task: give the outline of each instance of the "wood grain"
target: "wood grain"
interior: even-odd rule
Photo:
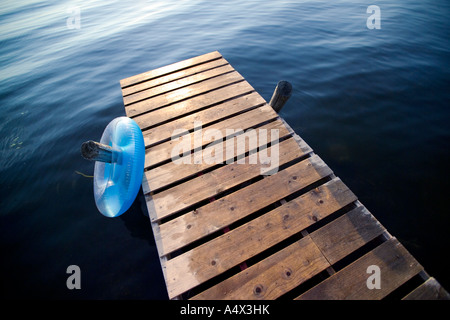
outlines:
[[[384,297],[424,269],[395,238],[391,238],[343,269],[333,275],[298,297],[297,299],[312,300],[322,299],[327,300],[377,300]],[[380,276],[381,282],[380,289],[369,289],[366,282],[370,275],[367,272],[367,268],[372,265],[377,265],[380,269]]]
[[[275,299],[299,285],[330,266],[329,264],[309,236],[307,236],[250,267],[235,275],[191,298],[193,300],[262,300]]]
[[[162,123],[175,120],[181,117],[197,111],[211,107],[217,104],[223,103],[238,96],[248,94],[255,90],[245,81],[232,84],[226,87],[219,88],[191,98],[176,102],[170,105],[170,107],[158,109],[148,113],[143,114],[133,118],[142,130],[146,130],[150,127],[162,124]],[[142,109],[136,110],[131,105],[126,111],[128,117],[133,117],[133,114],[136,114]],[[154,105],[155,109],[161,105]],[[142,110],[148,111],[145,107]]]
[[[214,124],[214,129],[226,132],[226,129],[238,129],[247,130],[268,121],[278,118],[278,116],[271,107],[266,104],[265,105],[241,114],[227,118],[219,122]],[[171,154],[174,147],[180,143],[177,138],[151,147],[146,149],[145,162],[145,168],[157,165],[165,161],[171,160]],[[194,150],[194,146],[203,147],[217,140],[206,140],[198,136],[191,132],[179,139],[188,139],[191,143],[191,150]],[[144,133],[144,141],[146,141],[145,132]],[[147,140],[147,145],[150,143]]]
[[[331,264],[333,264],[383,233],[386,230],[381,225],[370,213],[365,207],[361,206],[354,209],[312,233],[311,237]]]
[[[223,66],[229,64],[225,59],[221,58],[222,59],[215,60],[190,67],[156,78],[142,82],[136,84],[122,89],[122,93],[123,97],[145,90],[159,86],[174,81],[208,70]]]
[[[354,200],[354,196],[338,178],[289,202],[261,216],[206,243],[168,261],[167,266],[167,284],[169,296],[176,296],[246,260],[287,238],[299,232]],[[225,216],[218,211],[217,218]],[[162,250],[166,250],[165,245],[161,244]],[[300,169],[296,174],[302,177]],[[167,238],[161,233],[163,239]]]
[[[146,201],[151,201],[159,218],[167,217],[182,210],[221,193],[231,188],[261,175],[262,169],[267,167],[259,162],[256,164],[250,164],[247,156],[242,164],[237,162],[224,166],[195,178],[153,195],[152,198]],[[296,159],[304,155],[303,151],[298,147],[293,139],[288,139],[265,150],[270,154],[274,153],[273,149],[279,150],[279,157],[278,161],[280,166],[288,162]],[[259,160],[260,151],[255,154]],[[306,177],[303,181],[309,181]]]
[[[234,71],[234,69],[229,65],[225,65],[220,67],[208,70],[177,80],[135,93],[124,97],[123,100],[125,106],[160,95],[165,94],[178,89],[192,85],[197,84],[206,80],[211,79],[224,74]]]
[[[144,140],[147,146],[151,146],[165,140],[172,138],[174,132],[182,130],[186,132],[192,131],[195,127],[194,124],[199,124],[207,129],[206,127],[211,123],[236,115],[244,111],[249,110],[258,106],[262,106],[265,102],[263,98],[254,92],[249,94],[227,101],[216,106],[183,116],[174,120],[143,131]]]
[[[214,166],[214,163],[208,163],[204,161],[200,163],[194,163],[194,158],[192,154],[188,155],[190,164],[179,164],[172,161],[165,164],[144,172],[145,178],[143,182],[143,190],[144,194],[157,191],[161,188],[195,175]],[[280,120],[276,120],[258,128],[258,130],[267,130],[269,137],[267,143],[278,142],[277,139],[289,136],[290,134],[284,125]],[[227,140],[232,142],[234,152],[232,156],[227,153],[227,144],[224,140],[222,144],[223,163],[225,164],[235,156],[240,156],[244,153],[238,151],[242,150],[245,153],[253,150],[248,142],[244,144],[242,140],[238,139],[239,135]],[[263,139],[258,139],[258,148],[266,146]],[[207,150],[215,148],[214,146],[208,146],[204,149],[207,154],[211,153]],[[278,130],[278,135],[272,137],[271,130]],[[224,132],[222,136],[226,137],[226,132]],[[186,160],[181,159],[182,163]],[[304,147],[303,152],[306,151]]]
[[[250,86],[238,72],[234,71],[213,78],[168,92],[165,94],[155,96],[132,104],[126,105],[125,108],[128,117],[132,117],[158,109],[159,110],[168,111],[165,107],[173,105],[180,102],[186,101],[190,102],[190,99],[198,96],[203,97],[209,92],[235,83],[242,82],[248,87]],[[208,101],[206,105],[212,103]],[[174,108],[170,108],[171,111]]]
[[[435,278],[431,277],[424,282],[424,283],[404,297],[403,300],[450,300],[450,295],[440,284]]]
[[[183,69],[197,65],[214,60],[222,58],[222,55],[218,51],[214,51],[209,53],[192,58],[188,59],[165,66],[158,68],[136,75],[120,80],[120,84],[122,88],[124,88],[141,82],[150,80],[154,78],[160,77]]]

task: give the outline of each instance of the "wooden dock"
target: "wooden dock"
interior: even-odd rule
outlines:
[[[417,299],[448,299],[449,295],[424,269],[399,241],[386,230],[324,162],[290,127],[234,68],[217,51],[146,72],[120,81],[127,116],[135,120],[142,130],[146,146],[145,170],[142,186],[168,292],[169,299]],[[272,172],[264,172],[268,162],[253,163],[250,158],[278,154],[279,164]],[[256,144],[249,144],[250,138],[238,139],[252,130],[267,133],[267,142],[260,138]],[[220,155],[223,162],[211,161]]]

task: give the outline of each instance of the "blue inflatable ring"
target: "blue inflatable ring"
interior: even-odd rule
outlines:
[[[105,217],[116,217],[128,210],[133,203],[139,191],[142,181],[145,157],[145,148],[143,136],[141,130],[134,120],[127,117],[118,117],[111,121],[105,129],[99,143],[111,146],[114,150],[114,155],[115,161],[111,163],[96,161],[94,171],[94,195],[97,208]]]

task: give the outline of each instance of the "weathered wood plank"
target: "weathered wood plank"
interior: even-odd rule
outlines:
[[[329,267],[330,265],[321,253],[309,236],[307,236],[250,267],[235,275],[191,298],[193,300],[222,300],[224,299],[231,300],[275,299],[296,287],[305,281]]]
[[[159,218],[167,217],[182,210],[221,193],[224,191],[261,175],[264,168],[268,167],[260,162],[260,152],[268,152],[268,154],[279,154],[276,165],[282,165],[288,162],[296,159],[304,155],[303,151],[298,147],[294,139],[288,139],[265,150],[255,153],[257,164],[251,164],[249,159],[250,155],[244,158],[244,163],[235,162],[219,168],[163,191],[153,195],[151,201]],[[145,193],[150,190],[144,190]],[[219,146],[220,150],[224,149]],[[276,171],[279,168],[275,167]]]
[[[402,300],[450,300],[450,295],[440,284],[435,278],[431,277],[429,279],[417,288],[405,296]]]
[[[221,58],[222,59],[215,60],[191,67],[163,76],[150,80],[133,85],[122,89],[122,94],[124,97],[135,93],[155,87],[174,81],[208,70],[216,68],[222,66],[229,64],[225,59]]]
[[[382,234],[385,230],[381,225],[371,214],[365,207],[361,206],[354,209],[312,233],[310,235],[313,240],[320,249],[331,264],[335,263],[360,247]]]
[[[201,124],[201,126],[206,126],[212,122],[232,116],[238,113],[264,104],[265,102],[263,98],[257,93],[253,92],[253,93],[230,100],[215,106],[183,117],[143,131],[144,139],[147,146],[152,145],[164,140],[171,138],[173,133],[177,130],[185,129],[186,131],[192,131],[196,122]]]
[[[234,71],[204,81],[199,83],[195,83],[166,93],[166,94],[159,95],[125,106],[126,112],[129,117],[134,117],[141,114],[149,112],[156,109],[165,110],[163,107],[170,106],[178,102],[182,102],[211,91],[234,83],[241,82],[248,84],[250,86],[238,72]],[[172,106],[169,110],[173,110]]]
[[[253,109],[242,114],[237,115],[214,124],[214,128],[223,132],[228,128],[233,128],[246,130],[265,122],[278,118],[278,116],[269,105],[263,105],[263,106]],[[179,140],[175,139],[151,147],[146,149],[145,162],[145,167],[154,166],[164,161],[171,160],[171,155],[173,148],[179,144]],[[189,139],[191,142],[191,150],[194,150],[194,146],[203,147],[219,139],[208,141],[202,137],[193,133],[188,134],[180,139]],[[144,143],[146,140],[144,135],[144,137]]]
[[[424,269],[395,238],[391,238],[343,269],[339,271],[309,290],[298,297],[296,299],[307,300],[377,300],[384,297]],[[367,272],[367,268],[373,265],[380,267],[380,278],[381,282],[380,289],[369,289],[367,285],[367,279],[371,276]]]
[[[354,201],[355,197],[339,179],[335,179],[322,186],[307,193],[249,222],[179,256],[167,261],[167,285],[169,297],[178,295],[219,274],[297,233],[349,203]],[[288,181],[293,181],[293,176],[298,176],[300,180],[304,177],[303,170],[297,170]],[[182,234],[173,234],[173,238],[182,237],[187,234],[184,230]],[[223,212],[216,212],[212,217],[224,216]],[[167,238],[164,234],[161,227],[161,234],[163,239]],[[161,246],[162,250],[166,250],[164,242]]]
[[[146,81],[180,70],[200,64],[214,60],[222,58],[221,54],[217,51],[212,52],[192,58],[188,59],[165,66],[146,72],[136,75],[120,80],[120,84],[122,88],[136,84],[140,82]]]
[[[153,111],[152,112],[143,114],[133,118],[142,130],[144,130],[151,126],[155,126],[164,122],[171,121],[184,115],[224,102],[242,95],[249,94],[255,90],[246,81],[242,82],[236,83],[223,88],[217,89],[195,97],[172,104],[169,108],[164,108]],[[131,117],[131,107],[126,109],[126,113],[128,117]]]
[[[222,209],[233,212],[228,212],[227,216],[235,216],[239,210],[250,209],[249,213],[253,212],[252,208],[256,205],[260,209],[292,193],[300,190],[310,184],[332,173],[331,169],[328,168],[318,156],[314,156],[268,177],[262,181],[257,181],[250,186],[239,190],[234,193],[221,198],[217,205],[221,203]],[[147,202],[152,204],[152,208],[159,220],[167,217],[186,207],[186,204],[178,204],[172,199],[170,194],[158,194],[154,196],[146,195]],[[207,205],[196,209],[195,212],[197,214],[211,210]],[[260,190],[266,190],[264,194],[260,194]],[[251,199],[256,195],[259,199]],[[210,221],[209,226],[215,227]],[[169,206],[164,201],[170,201]],[[216,191],[225,191],[223,189]]]
[[[161,188],[194,175],[214,166],[214,163],[208,163],[204,161],[197,163],[194,162],[193,155],[188,155],[190,164],[183,165],[178,164],[172,161],[145,172],[144,173],[145,178],[142,185],[144,194],[150,192],[155,192]],[[247,152],[252,152],[254,149],[244,140],[240,139],[239,135],[228,140],[231,144],[224,142],[222,145],[223,164],[227,162],[236,156],[240,156]],[[269,137],[266,143],[277,142],[278,138],[284,138],[290,135],[287,129],[280,120],[276,120],[258,128],[258,130],[267,130]],[[262,139],[258,139],[258,144],[256,148],[264,147],[266,142]],[[208,146],[204,149],[207,155],[212,152],[208,150],[215,148],[215,146]],[[229,148],[229,145],[232,145],[234,150],[232,155],[226,153]],[[278,135],[271,136],[271,130],[277,130]],[[188,162],[183,158],[179,160],[182,163]],[[222,136],[226,137],[225,131]]]
[[[211,79],[215,77],[229,73],[235,70],[229,64],[224,66],[209,70],[174,81],[155,87],[142,91],[126,96],[123,99],[125,106],[144,100],[163,94],[167,94],[172,91],[191,85],[199,83],[206,80]]]
[[[254,212],[263,208],[268,205],[313,182],[326,174],[324,173],[314,179],[304,182],[304,184],[297,185],[293,191],[276,189],[282,182],[274,180],[273,176],[265,179],[223,198],[224,200],[214,202],[160,225],[161,233],[164,237],[162,245],[162,253],[167,254],[225,227]],[[314,195],[323,202],[318,204],[322,205],[324,202],[323,198],[330,198],[330,192],[334,192],[345,199],[338,205],[356,200],[356,197],[340,182],[324,185],[325,191],[320,187],[316,189]],[[304,200],[301,197],[282,206],[279,210],[286,210],[286,212],[298,210],[298,205]],[[289,175],[290,173],[284,170],[276,175],[281,174],[280,181],[292,181]],[[273,194],[268,193],[263,197],[257,191],[274,189]],[[330,202],[330,208],[334,208],[339,204],[335,202]],[[315,215],[312,219],[321,219],[322,217]],[[286,219],[290,218],[288,213]],[[335,196],[335,199],[342,199]],[[297,173],[293,173],[293,177]]]

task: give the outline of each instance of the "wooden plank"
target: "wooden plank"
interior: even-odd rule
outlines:
[[[236,300],[275,299],[299,285],[330,266],[325,258],[308,235],[293,244],[277,252],[263,260],[235,275],[191,298],[193,300]]]
[[[223,228],[256,211],[261,209],[274,202],[282,199],[289,194],[302,188],[326,175],[325,171],[315,179],[311,179],[300,184],[290,191],[285,189],[277,189],[280,183],[272,177],[269,177],[223,198],[224,200],[214,202],[187,213],[177,218],[160,225],[161,233],[163,236],[162,253],[167,254]],[[320,187],[316,189],[313,194],[322,201],[321,206],[324,202],[324,195],[330,198],[330,192],[332,191],[339,195],[345,195],[343,202],[347,203],[348,199],[354,200],[357,198],[341,183],[334,183],[332,184],[325,184],[325,191]],[[280,210],[296,210],[299,204],[304,199],[300,197],[296,200],[282,206]],[[260,190],[269,190],[275,189],[274,194],[266,194],[261,201],[257,199],[261,197]],[[283,170],[277,174],[283,174],[282,181],[291,181],[288,171]],[[330,202],[333,209],[338,204],[334,202]],[[323,217],[315,216],[314,219],[319,219]],[[257,189],[266,187],[268,189]]]
[[[224,196],[218,203],[223,204],[223,209],[227,211],[227,216],[234,216],[236,212],[244,209],[245,207],[252,208],[252,206],[259,205],[259,209],[281,199],[286,196],[292,193],[300,190],[310,184],[332,173],[332,172],[323,162],[318,156],[314,156],[281,171],[274,175],[268,177],[262,181],[255,182],[251,188],[244,188],[237,191],[232,195]],[[167,217],[186,207],[183,203],[177,205],[175,200],[171,194],[159,194],[152,196],[146,195],[147,202],[151,204],[152,211],[155,211],[159,220]],[[196,215],[201,212],[210,210],[210,207],[202,207],[195,210]],[[232,202],[232,211],[238,209],[233,215],[227,205]],[[254,199],[250,201],[256,195],[258,195],[258,199]],[[259,192],[265,190],[264,196]],[[233,199],[238,196],[239,202]],[[164,203],[169,200],[171,204]],[[216,191],[224,191],[223,189]],[[193,204],[191,200],[190,204]]]
[[[262,169],[269,166],[261,164],[259,160],[257,164],[250,164],[248,155],[242,163],[235,162],[231,164],[226,165],[190,180],[163,191],[154,195],[147,201],[152,203],[157,215],[160,219],[171,215],[207,199],[217,195],[228,189],[262,175]],[[274,150],[278,150],[279,155],[277,161],[280,166],[288,162],[296,159],[304,155],[303,150],[297,147],[296,143],[293,139],[289,139],[263,150],[269,154],[274,154]],[[143,184],[144,194],[150,191],[145,187],[149,184]],[[256,157],[258,160],[260,152],[256,152]],[[219,146],[221,151],[224,147]]]
[[[217,51],[212,52],[192,58],[188,59],[165,66],[146,72],[136,75],[120,80],[120,84],[122,88],[137,84],[137,83],[150,80],[170,73],[207,62],[218,59],[222,58],[221,54]]]
[[[386,230],[381,225],[371,214],[365,207],[361,206],[354,209],[312,233],[311,237],[331,264],[333,264],[383,233]]]
[[[123,97],[124,105],[127,106],[131,104],[163,94],[166,94],[172,91],[210,79],[234,71],[233,67],[229,65],[224,65],[224,66],[216,68],[199,73],[174,81],[145,90]]]
[[[291,193],[297,191],[321,178],[330,172],[324,172],[311,179],[305,175],[300,176],[306,180],[298,184],[292,189],[283,188],[283,181],[295,182],[290,175],[295,176],[296,169],[292,169],[289,171],[284,170],[276,175],[281,174],[280,182],[273,178],[274,176],[266,178],[221,199],[187,213],[177,218],[160,225],[162,236],[163,234],[162,253],[167,254],[223,228],[256,211],[261,209],[270,204],[282,199]],[[337,183],[331,185],[330,189],[340,195],[347,195],[347,188],[342,184]],[[298,203],[296,203],[304,198],[298,198],[297,200],[290,202],[282,207],[283,210],[296,210]],[[267,194],[261,199],[261,190],[272,190],[276,190],[271,194]],[[322,188],[315,189],[316,197],[321,196]],[[349,199],[355,200],[356,197],[350,193],[347,198],[344,198],[345,202]],[[307,161],[296,168],[301,171],[301,166],[307,166]],[[322,193],[329,196],[328,188]],[[328,183],[324,187],[329,188]],[[331,205],[337,205],[333,201]],[[321,217],[316,217],[313,219],[318,219]]]
[[[232,128],[246,130],[254,127],[268,121],[278,118],[278,116],[268,104],[262,106],[244,113],[224,120],[214,124],[215,129],[226,132],[226,129]],[[174,147],[180,143],[175,139],[151,147],[146,149],[145,162],[145,168],[157,165],[165,161],[171,160],[171,154]],[[203,147],[217,140],[208,141],[191,132],[190,134],[182,137],[182,139],[189,139],[191,142],[191,150],[194,150],[194,146]]]
[[[253,220],[179,256],[167,261],[167,285],[169,297],[176,296],[229,269],[297,233],[349,203],[354,201],[355,197],[341,181],[337,178],[329,182]],[[304,177],[301,169],[293,173],[300,178]],[[188,232],[184,232],[180,234],[173,234],[173,238],[182,237]],[[213,217],[223,216],[223,212],[217,212]],[[162,230],[163,223],[161,227],[162,240],[167,239]],[[164,242],[160,246],[162,250],[166,250]]]
[[[320,299],[329,300],[376,300],[384,297],[424,269],[395,238],[391,238],[343,269],[333,275],[301,295],[296,299],[305,300],[316,300]],[[381,282],[380,289],[369,289],[367,285],[367,279],[371,276],[367,272],[367,268],[373,265],[380,267],[380,278]]]
[[[213,122],[235,115],[240,112],[259,106],[263,105],[266,101],[258,94],[254,92],[249,94],[230,100],[215,106],[183,117],[143,131],[144,139],[147,145],[152,145],[171,138],[174,131],[184,129],[188,132],[193,130],[196,123],[201,123],[202,126],[206,126]]]
[[[152,112],[143,114],[133,118],[142,130],[144,130],[152,126],[155,126],[165,122],[171,121],[184,115],[210,107],[216,104],[219,104],[242,95],[249,94],[255,90],[245,81],[237,83],[233,84],[226,87],[217,89],[195,97],[172,104],[169,108],[164,108],[153,111]],[[137,112],[132,112],[132,108],[131,106],[125,110],[128,117],[133,117],[131,116]]]
[[[144,193],[155,192],[161,188],[192,176],[214,166],[214,163],[210,163],[202,162],[198,164],[194,163],[193,159],[190,159],[190,165],[181,165],[172,161],[160,166],[145,172],[144,173],[145,178],[142,185]],[[258,129],[267,130],[269,137],[267,143],[276,142],[276,139],[286,137],[290,135],[287,129],[279,119],[259,127]],[[233,158],[231,157],[244,155],[236,152],[241,149],[244,153],[255,150],[250,148],[250,144],[241,139],[237,139],[238,136],[227,140],[232,142],[234,152],[233,155],[227,155],[227,143],[223,143],[222,154],[225,163]],[[259,138],[257,148],[265,147],[265,141]],[[278,136],[271,136],[271,130],[278,130]],[[203,150],[208,154],[210,149],[214,148],[214,146],[208,146]],[[185,157],[192,157],[191,154]],[[223,137],[227,136],[224,132]],[[182,164],[185,161],[181,159]],[[307,151],[304,148],[303,152]]]
[[[215,60],[191,67],[163,76],[156,78],[127,87],[122,89],[122,94],[124,97],[132,94],[138,92],[152,88],[158,86],[190,76],[201,72],[219,67],[228,64],[228,63],[225,59],[221,58],[222,59]]]
[[[148,113],[153,110],[162,108],[167,106],[171,106],[177,102],[181,102],[206,93],[213,90],[239,82],[243,82],[250,86],[238,72],[234,71],[207,80],[174,90],[162,95],[159,95],[125,106],[126,112],[129,117],[134,117],[144,113]]]
[[[402,300],[450,300],[450,295],[440,284],[435,278],[431,277],[417,288],[405,296]]]

